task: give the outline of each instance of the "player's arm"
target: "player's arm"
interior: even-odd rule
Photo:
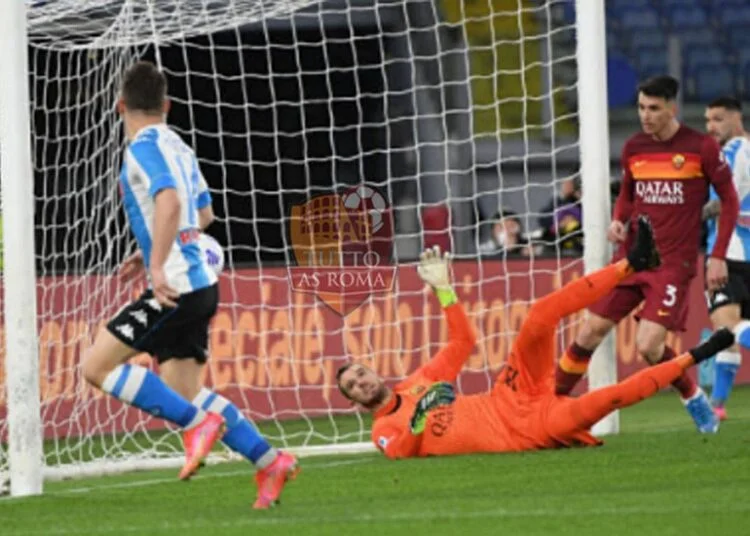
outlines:
[[[476,336],[463,307],[458,301],[451,284],[449,269],[449,254],[441,255],[438,247],[422,252],[418,272],[423,281],[432,287],[443,309],[448,325],[448,340],[434,358],[418,371],[425,377],[435,381],[454,381],[471,353],[476,343]]]
[[[152,289],[155,297],[162,305],[174,307],[179,294],[168,285],[164,271],[164,265],[176,239],[180,220],[181,206],[177,191],[177,182],[170,169],[157,143],[147,140],[132,144],[129,148],[130,154],[145,173],[149,181],[149,194],[154,203],[154,211],[152,225],[152,244],[149,261],[149,270]]]
[[[719,217],[716,243],[710,256],[720,259],[724,259],[739,212],[739,203],[730,167],[721,156],[719,145],[713,138],[706,136],[703,144],[701,157],[704,172],[708,177],[719,199]]]
[[[164,188],[154,194],[154,207],[152,238],[152,248],[150,258],[150,269],[162,269],[168,257],[177,236],[179,226],[181,207],[176,188]]]
[[[718,221],[716,240],[707,265],[706,282],[709,290],[715,290],[725,284],[727,279],[727,269],[725,259],[726,252],[737,221],[739,210],[739,202],[733,180],[731,169],[722,156],[718,143],[709,136],[705,136],[701,150],[701,160],[704,173],[709,179],[720,201],[720,211]]]
[[[205,230],[215,219],[215,216],[211,206],[209,204],[208,206],[198,210],[199,222],[199,226],[201,230]]]
[[[633,212],[633,187],[634,183],[631,171],[629,165],[630,151],[629,144],[626,143],[621,154],[621,165],[623,170],[622,175],[620,191],[614,207],[613,216],[608,235],[610,242],[621,242],[625,240],[629,222]]]
[[[201,230],[204,230],[214,221],[215,217],[212,207],[212,198],[205,179],[199,170],[197,162],[193,165],[195,166],[194,171],[198,177],[198,185],[196,197],[196,206],[198,210],[199,226]]]

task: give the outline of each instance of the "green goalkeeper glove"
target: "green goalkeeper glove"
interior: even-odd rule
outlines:
[[[453,385],[447,382],[439,382],[432,385],[420,399],[417,404],[413,415],[410,421],[410,429],[412,434],[417,435],[422,434],[425,428],[428,415],[430,411],[440,406],[449,405],[454,402],[456,397]]]

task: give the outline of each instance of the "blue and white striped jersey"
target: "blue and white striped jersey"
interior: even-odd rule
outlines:
[[[120,176],[120,186],[127,217],[138,244],[142,251],[145,264],[149,265],[152,243],[155,196],[164,188],[173,188],[177,191],[181,206],[178,234],[164,266],[165,274],[170,285],[182,294],[210,286],[217,282],[217,276],[205,261],[198,244],[199,230],[198,210],[211,204],[211,196],[201,172],[193,150],[174,132],[165,123],[140,129],[126,150]]]
[[[723,156],[732,170],[734,184],[737,191],[740,206],[738,221],[731,238],[727,252],[727,259],[750,263],[750,139],[743,137],[734,137],[725,143],[722,149]],[[717,234],[717,218],[708,221],[708,237],[707,250],[709,254],[713,249]],[[719,199],[712,187],[709,194],[710,200]]]

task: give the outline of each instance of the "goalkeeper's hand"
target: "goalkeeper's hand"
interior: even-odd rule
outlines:
[[[420,256],[420,261],[417,270],[418,274],[422,280],[436,290],[451,290],[450,263],[450,254],[447,252],[442,254],[438,245],[425,250]]]
[[[417,404],[414,412],[410,421],[410,429],[412,434],[419,435],[424,431],[428,415],[430,411],[440,406],[450,405],[455,399],[455,393],[453,385],[447,382],[440,382],[432,385],[420,399]]]

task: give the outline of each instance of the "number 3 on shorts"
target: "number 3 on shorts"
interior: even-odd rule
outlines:
[[[676,297],[677,287],[668,283],[666,286],[666,297],[663,301],[662,304],[668,307],[672,307],[676,303],[677,295]]]

